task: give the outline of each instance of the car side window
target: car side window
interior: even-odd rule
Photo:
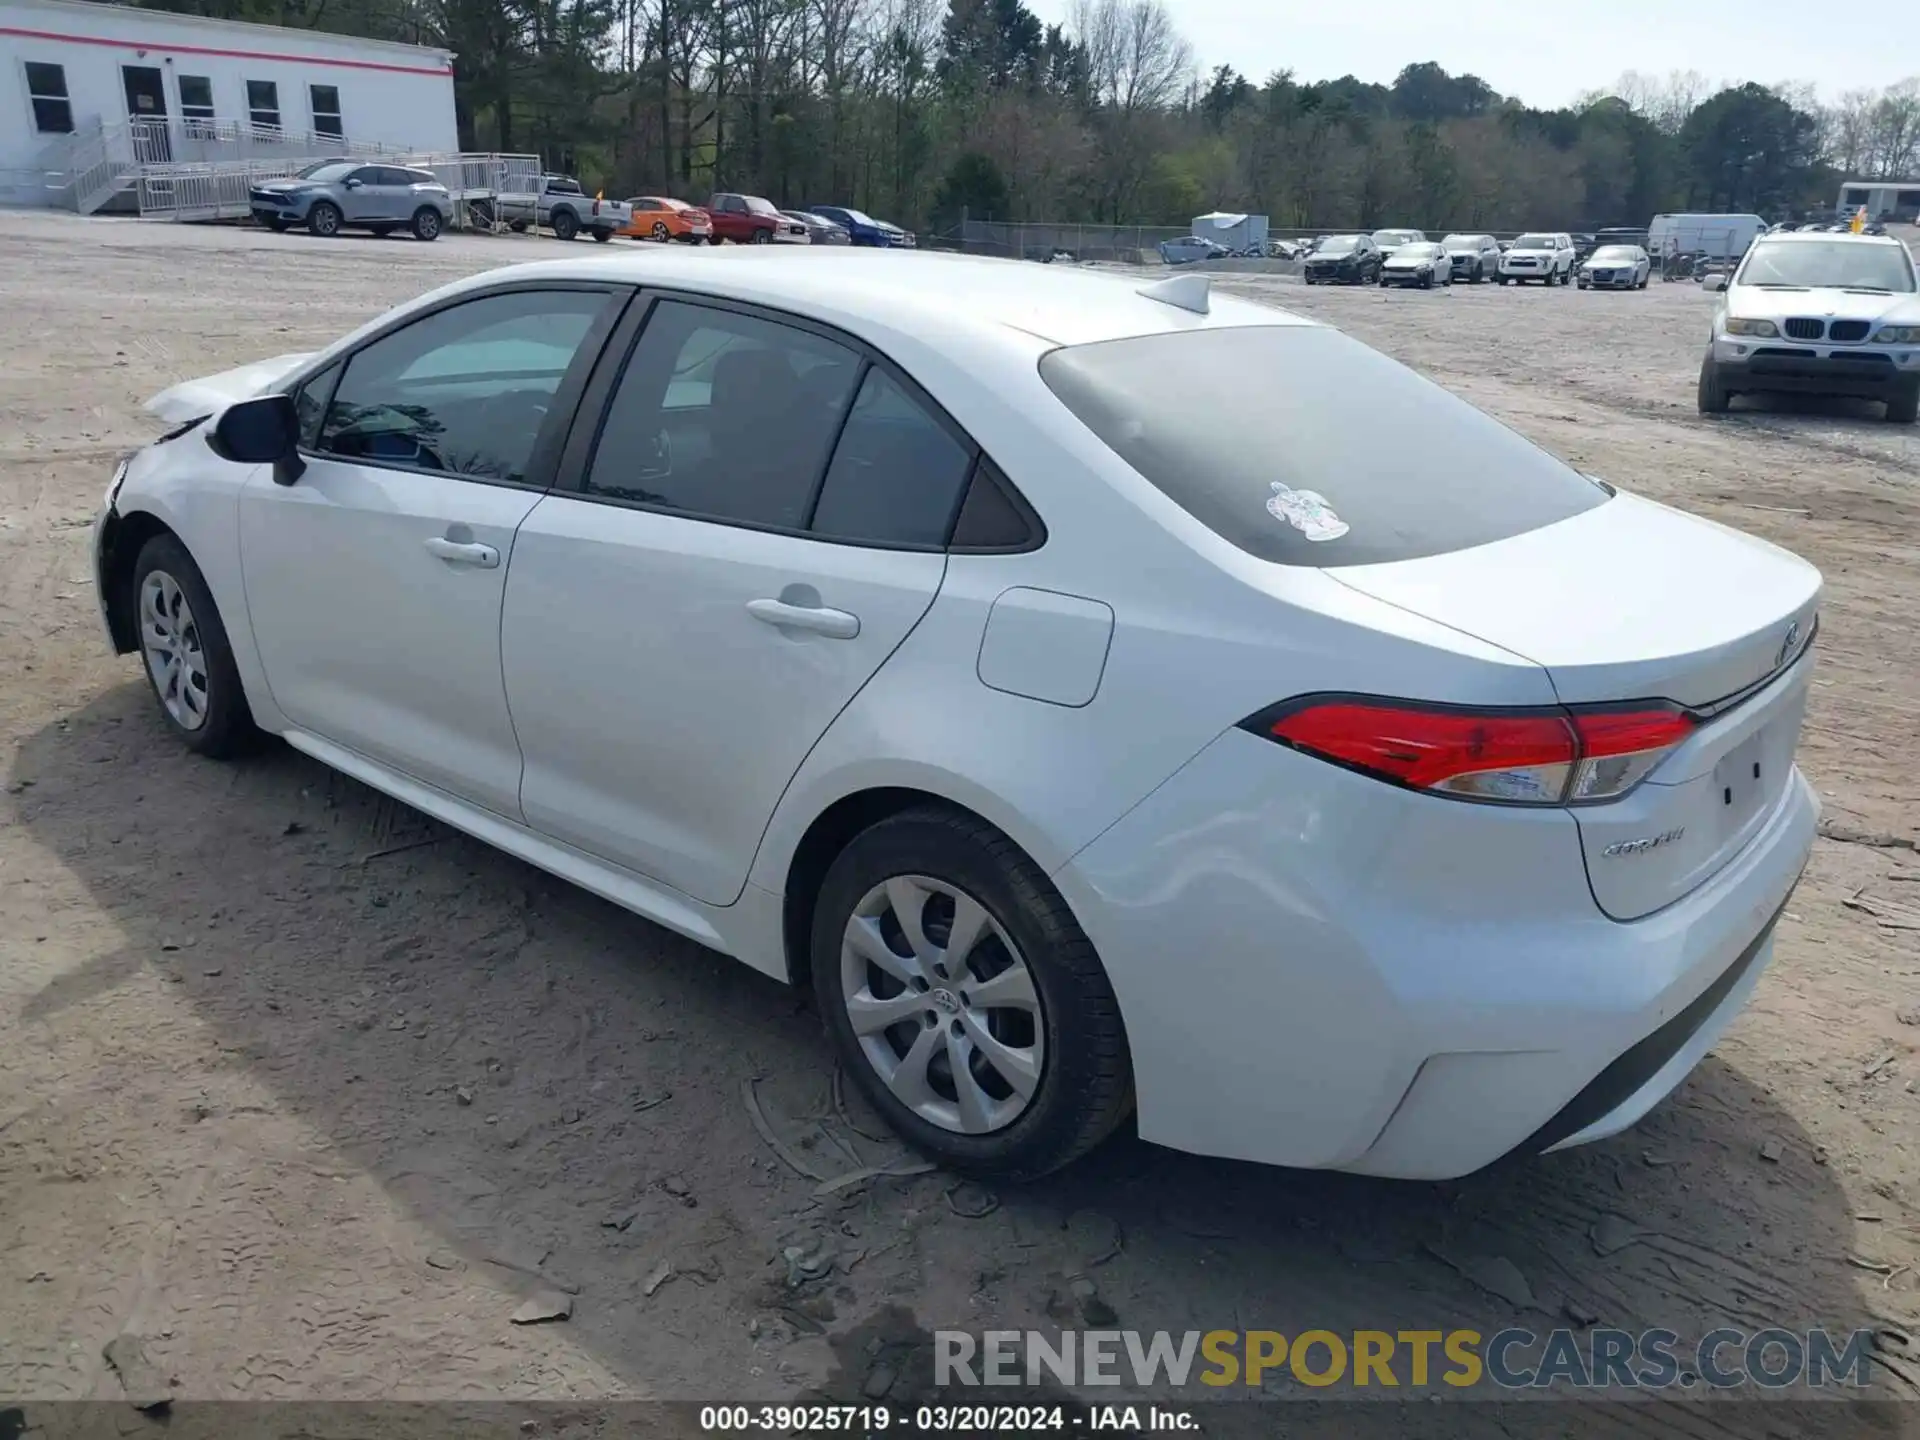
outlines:
[[[945,542],[972,465],[972,451],[883,369],[870,366],[834,451],[810,527],[814,533],[832,538],[881,544],[937,546]]]
[[[327,407],[340,376],[343,365],[336,362],[301,386],[295,397],[296,412],[298,421],[298,442],[301,448],[311,450],[316,446]]]
[[[783,529],[802,529],[864,364],[850,348],[808,331],[746,314],[674,301],[657,303],[612,395],[586,478],[586,492],[667,508],[696,516]]]
[[[369,166],[363,166],[352,171],[345,177],[345,181],[351,182],[356,181],[363,185],[376,185],[381,183],[379,167]]]
[[[533,290],[488,295],[443,309],[374,341],[352,354],[329,404],[316,449],[337,459],[514,482],[523,481],[552,402],[593,323],[610,299],[603,291]]]

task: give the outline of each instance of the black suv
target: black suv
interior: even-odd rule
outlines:
[[[1331,283],[1369,285],[1377,283],[1383,262],[1379,248],[1367,234],[1330,236],[1319,244],[1305,262],[1303,276],[1307,284]]]

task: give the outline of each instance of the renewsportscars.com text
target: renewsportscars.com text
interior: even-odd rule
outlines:
[[[1475,1330],[1237,1331],[935,1331],[936,1386],[1012,1386],[1051,1383],[1068,1386],[1260,1387],[1284,1377],[1307,1387],[1473,1388],[1601,1390],[1863,1388],[1869,1383],[1871,1331],[1717,1329],[1688,1345],[1675,1331],[1610,1329],[1534,1331],[1513,1327],[1485,1335]]]

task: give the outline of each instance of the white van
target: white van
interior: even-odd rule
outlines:
[[[1669,254],[1703,254],[1717,258],[1738,259],[1758,235],[1766,231],[1768,223],[1756,214],[1656,214],[1649,227],[1647,249],[1657,265]]]

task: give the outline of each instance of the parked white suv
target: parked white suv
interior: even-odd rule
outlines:
[[[1575,267],[1575,249],[1570,234],[1562,232],[1536,232],[1521,235],[1500,260],[1498,279],[1501,285],[1537,281],[1550,286],[1556,283],[1564,286],[1570,283]]]
[[[1920,275],[1905,244],[1886,236],[1797,232],[1768,234],[1757,239],[1732,277],[1708,276],[1705,287],[1723,292],[1715,308],[1698,384],[1698,408],[1702,414],[1724,413],[1735,395],[1758,392],[1830,394],[1885,401],[1888,420],[1912,425],[1920,415]]]

